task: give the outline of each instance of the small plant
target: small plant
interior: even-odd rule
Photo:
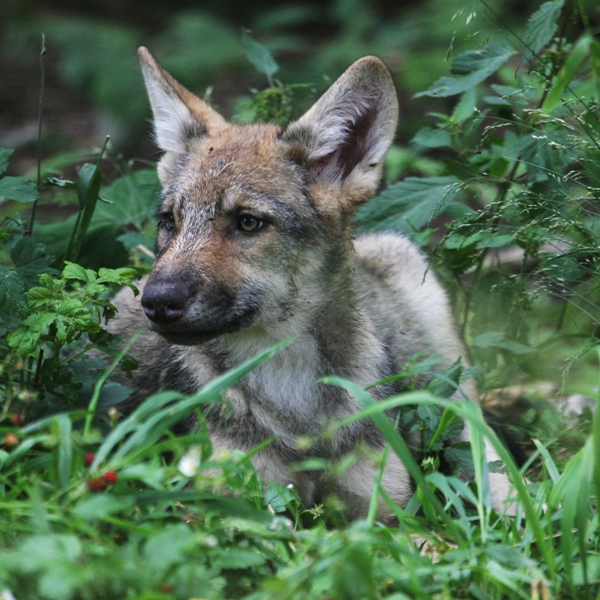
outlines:
[[[131,282],[138,274],[133,268],[100,269],[99,273],[66,260],[77,256],[90,223],[99,196],[101,175],[99,167],[100,157],[96,165],[85,165],[81,168],[79,182],[75,184],[63,180],[51,179],[44,183],[64,188],[78,189],[79,210],[66,251],[65,264],[60,277],[51,265],[55,260],[45,253],[43,245],[34,242],[30,232],[16,214],[4,220],[5,228],[1,230],[2,251],[9,266],[0,265],[0,318],[2,325],[0,344],[8,354],[0,376],[0,389],[3,397],[0,416],[19,415],[20,421],[48,410],[55,412],[62,408],[73,407],[80,401],[80,393],[85,384],[92,386],[104,367],[103,363],[86,355],[92,348],[113,357],[118,354],[116,347],[121,340],[118,336],[111,335],[101,327],[114,315],[115,308],[106,297],[112,286],[129,285],[137,292]],[[37,188],[28,178],[4,178],[19,181],[6,189],[6,198],[34,202],[38,197]],[[113,385],[114,396],[106,402],[123,400],[124,391]],[[129,371],[136,365],[127,358],[122,366]],[[2,156],[6,157],[4,168],[11,152],[2,150]]]

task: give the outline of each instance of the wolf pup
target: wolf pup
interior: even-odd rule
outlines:
[[[349,519],[366,514],[377,468],[367,455],[384,447],[384,440],[369,418],[343,428],[334,439],[323,440],[319,433],[328,422],[342,419],[359,410],[359,403],[342,389],[313,382],[326,375],[338,375],[366,386],[390,376],[419,352],[433,352],[449,365],[466,353],[453,321],[447,297],[418,250],[406,238],[391,234],[369,235],[353,240],[351,224],[355,211],[373,195],[380,181],[384,156],[394,137],[399,110],[391,76],[379,58],[366,57],[353,64],[303,117],[283,129],[272,124],[233,125],[174,80],[142,46],[139,56],[152,108],[157,144],[165,152],[157,168],[162,186],[155,265],[144,286],[140,305],[126,289],[115,300],[120,313],[111,323],[111,329],[127,336],[147,324],[149,328],[131,351],[141,363],[133,378],[134,403],[164,388],[192,394],[215,377],[290,335],[297,337],[293,343],[228,391],[229,410],[211,407],[207,414],[214,448],[249,450],[273,435],[276,439],[252,459],[262,480],[294,485],[306,506],[323,500],[328,493],[336,493],[345,503]],[[391,452],[381,482],[391,499],[405,507],[413,492],[410,477],[398,458]],[[333,482],[325,473],[294,472],[289,466],[312,455],[337,460],[354,451],[358,459]],[[370,391],[377,400],[402,391],[397,385],[381,385]],[[500,475],[499,486],[491,482],[498,507],[508,490],[508,481]],[[300,436],[315,439],[309,450],[297,448]],[[378,517],[387,522],[393,515],[382,502]],[[472,400],[477,396],[472,382],[462,388]]]

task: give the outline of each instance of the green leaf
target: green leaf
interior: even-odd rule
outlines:
[[[265,505],[269,506],[276,513],[280,513],[285,511],[288,504],[298,500],[298,495],[294,490],[283,486],[277,483],[271,483],[266,491],[264,501]]]
[[[80,265],[72,262],[67,262],[63,270],[62,275],[64,279],[74,279],[83,281],[89,283],[93,280],[86,269]]]
[[[46,254],[44,245],[35,243],[30,236],[20,238],[11,251],[11,258],[13,261],[17,272],[23,279],[27,288],[37,284],[40,276],[45,273],[56,274],[56,270],[49,268],[54,259]]]
[[[102,196],[113,204],[108,205],[102,204],[97,207],[96,214],[98,218],[104,218],[119,225],[129,226],[133,225],[138,232],[143,230],[144,226],[150,221],[155,220],[156,203],[159,197],[161,188],[155,169],[153,170],[142,170],[118,179],[102,190]]]
[[[43,313],[41,314],[32,314],[16,329],[8,335],[7,340],[8,345],[22,355],[28,355],[38,350],[40,343],[40,339],[50,324],[54,322],[57,316],[50,313]]]
[[[75,231],[73,231],[73,236],[64,260],[75,260],[79,253],[86,233],[90,224],[98,199],[101,183],[101,169],[96,165],[86,164],[80,169],[79,178],[77,184],[77,189],[80,211]]]
[[[532,53],[536,54],[545,47],[552,38],[557,28],[557,20],[561,12],[564,3],[563,0],[546,2],[529,18],[523,41]],[[532,59],[529,56],[528,60]]]
[[[116,283],[122,285],[127,284],[138,275],[137,271],[132,268],[122,267],[124,268],[114,269],[101,268],[98,273],[98,277],[99,281],[104,282]]]
[[[454,467],[455,471],[461,471],[465,473],[471,478],[475,476],[474,469],[472,451],[468,442],[459,442],[454,444],[449,448],[444,451],[444,460],[451,464]]]
[[[412,139],[411,142],[426,148],[435,148],[451,146],[452,140],[450,135],[445,129],[433,129],[429,127],[425,127],[418,131]]]
[[[500,348],[518,355],[528,354],[535,351],[535,349],[515,341],[507,340],[503,332],[490,332],[476,336],[471,343],[476,347],[484,349],[491,348]]]
[[[475,111],[477,104],[477,89],[473,87],[464,92],[454,108],[452,115],[452,119],[458,122],[462,122],[469,118]]]
[[[428,390],[432,393],[440,397],[449,397],[458,389],[463,369],[462,360],[460,357],[452,365],[437,376],[428,386]]]
[[[590,35],[584,35],[575,45],[564,64],[554,82],[541,108],[543,112],[550,112],[560,104],[562,95],[572,82],[577,72],[590,52],[590,46],[594,40]]]
[[[36,186],[29,178],[23,177],[15,177],[5,176],[0,181],[0,201],[9,200],[25,203],[34,202],[39,196],[39,192]]]
[[[462,78],[442,77],[427,90],[416,94],[415,98],[423,96],[446,97],[463,93],[486,79],[497,70],[514,54],[514,50],[506,45],[487,45],[481,50],[467,52],[458,56],[453,60],[451,72],[455,74],[467,75]]]
[[[457,185],[458,180],[453,177],[432,177],[428,178],[408,178],[403,181],[393,185],[369,202],[358,211],[357,218],[360,222],[360,229],[364,231],[379,231],[392,230],[406,234],[410,234],[414,229],[419,230],[429,223],[454,197],[459,189]]]
[[[195,538],[194,534],[189,527],[183,524],[165,526],[161,531],[149,538],[144,547],[144,553],[145,559],[153,569],[167,569],[178,563],[186,561],[188,551],[195,547]],[[169,552],[164,552],[166,548]]]
[[[100,190],[101,180],[101,173],[99,168],[95,165],[89,163],[82,166],[77,184],[77,190],[80,210],[84,210],[87,205],[96,201]]]
[[[374,598],[373,591],[376,587],[373,571],[373,558],[369,553],[368,548],[356,544],[349,547],[344,554],[338,557],[333,567],[333,588],[335,597],[347,600],[364,600],[368,598]]]
[[[242,29],[241,39],[246,51],[247,58],[259,72],[263,73],[269,77],[273,76],[279,69],[278,65],[267,48],[252,38],[245,29]]]
[[[256,552],[252,552],[245,550],[233,549],[227,549],[218,554],[215,562],[218,564],[221,569],[244,569],[261,565],[265,562],[265,558]]]
[[[13,149],[0,148],[0,176],[7,168],[11,158],[14,151]]]
[[[24,318],[28,312],[28,304],[25,295],[25,284],[22,278],[16,273],[0,265],[0,316],[4,316],[8,321],[14,325],[13,319],[17,317]]]

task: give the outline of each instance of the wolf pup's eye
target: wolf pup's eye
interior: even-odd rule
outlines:
[[[238,219],[238,228],[245,232],[250,233],[257,231],[263,227],[264,221],[250,214],[244,213]]]
[[[167,231],[172,231],[175,225],[175,220],[173,214],[169,212],[159,214],[159,221],[158,225],[163,228]]]

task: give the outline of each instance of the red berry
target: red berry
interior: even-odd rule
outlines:
[[[103,476],[103,480],[108,484],[114,484],[116,483],[118,479],[118,474],[114,471],[110,470],[106,472],[105,472]]]
[[[169,593],[169,592],[173,591],[173,587],[171,584],[167,583],[163,583],[160,587],[160,590],[165,593]]]
[[[87,466],[91,466],[95,458],[95,453],[93,453],[89,452],[91,453],[86,453],[85,458],[85,463]]]
[[[22,415],[19,413],[13,413],[10,418],[11,418],[11,422],[15,425],[18,426],[22,424]]]
[[[16,435],[12,433],[7,433],[4,439],[4,444],[7,448],[11,449],[16,447],[19,443],[19,439]]]
[[[90,491],[95,492],[99,492],[103,490],[105,486],[105,482],[100,478],[95,478],[93,479],[89,479],[87,482],[88,487]]]

